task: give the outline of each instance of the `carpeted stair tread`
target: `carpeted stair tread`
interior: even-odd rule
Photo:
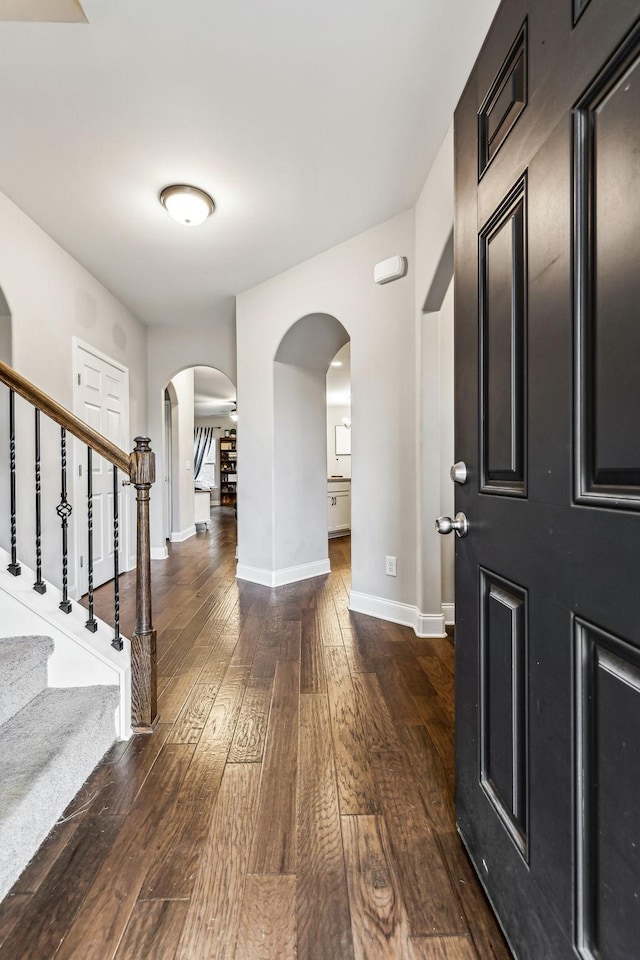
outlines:
[[[60,689],[48,688],[0,727],[0,899],[4,896],[36,851],[68,804],[115,739],[115,711],[119,701],[118,687],[93,686]]]
[[[19,637],[0,638],[0,725],[4,723],[33,699],[47,686],[47,662],[54,648],[53,640],[45,636],[25,636]]]

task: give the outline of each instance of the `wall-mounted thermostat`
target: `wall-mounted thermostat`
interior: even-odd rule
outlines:
[[[405,276],[407,272],[407,258],[400,256],[394,256],[386,260],[379,262],[374,268],[374,281],[378,284],[384,284]]]

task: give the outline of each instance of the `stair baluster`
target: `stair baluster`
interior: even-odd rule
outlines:
[[[9,428],[10,450],[10,527],[11,549],[11,561],[7,568],[9,573],[17,578],[21,573],[21,567],[17,560],[17,535],[16,512],[16,470],[15,417],[15,392],[10,388],[9,395]]]
[[[111,645],[117,650],[123,650],[123,643],[120,633],[120,607],[119,584],[119,505],[118,472],[117,467],[113,465],[113,522],[114,532],[113,545],[114,567],[114,622],[115,634]]]
[[[85,624],[86,629],[93,633],[97,632],[98,626],[97,620],[94,615],[94,593],[93,570],[93,487],[92,452],[91,446],[87,446],[87,501],[88,547],[87,569],[88,587],[88,610],[89,616]]]
[[[66,438],[66,429],[61,426],[61,499],[56,510],[62,525],[62,600],[58,606],[64,613],[69,614],[72,608],[72,604],[68,597],[68,521],[72,511],[72,507],[67,498],[67,461]]]
[[[36,527],[36,579],[32,588],[41,595],[46,592],[46,584],[42,578],[42,538],[41,485],[41,457],[40,410],[35,407],[35,505]]]

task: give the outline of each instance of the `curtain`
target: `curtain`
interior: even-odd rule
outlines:
[[[206,457],[211,447],[212,442],[214,442],[214,427],[196,427],[194,431],[194,479],[197,479],[200,473]]]

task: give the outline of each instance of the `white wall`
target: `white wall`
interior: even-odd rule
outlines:
[[[213,321],[208,328],[186,328],[178,324],[174,327],[149,327],[147,340],[148,388],[148,429],[152,447],[156,454],[157,482],[151,493],[150,513],[152,558],[159,559],[167,556],[165,541],[162,488],[163,478],[167,475],[164,446],[164,391],[167,385],[177,373],[191,367],[205,365],[217,368],[227,375],[232,382],[236,383],[236,349],[235,326],[231,321]]]
[[[351,478],[351,455],[344,455],[336,456],[335,449],[335,426],[343,424],[343,418],[351,418],[351,408],[347,406],[327,406],[326,411],[327,439],[327,477],[335,475]]]
[[[417,516],[421,540],[421,548],[418,560],[417,592],[421,609],[435,612],[441,609],[442,602],[452,602],[452,544],[435,532],[434,521],[452,502],[444,476],[454,459],[449,437],[453,437],[452,411],[453,397],[452,368],[453,359],[452,304],[451,278],[453,265],[450,257],[454,210],[453,127],[451,127],[439,151],[416,204],[415,213],[415,306],[418,420],[415,437],[419,467],[416,492]]]
[[[172,480],[172,524],[171,539],[178,541],[184,540],[195,533],[194,516],[194,490],[193,467],[194,445],[194,372],[192,367],[181,372],[172,378],[170,394],[172,398],[172,451],[173,459],[171,476]]]
[[[279,571],[312,563],[325,564],[328,572],[328,542],[326,512],[325,439],[326,370],[310,369],[294,364],[276,362],[274,373],[274,417],[277,427],[274,437],[274,554],[273,569]]]
[[[453,280],[451,281],[439,314],[440,350],[439,349],[440,371],[440,497],[439,515],[455,516],[455,488],[450,478],[450,467],[455,462],[454,445],[454,311]],[[455,600],[455,535],[439,537],[441,552],[442,604],[452,604]]]
[[[73,406],[72,339],[75,335],[130,369],[130,450],[135,436],[146,431],[147,421],[146,385],[146,329],[114,296],[5,196],[0,193],[0,285],[12,316],[12,366],[68,408]],[[60,524],[54,509],[60,498],[59,430],[49,423],[43,423],[43,530],[44,576],[60,584]],[[17,399],[18,456],[30,481],[19,483],[18,518],[19,551],[26,563],[34,564],[34,490],[30,479],[33,474],[33,411],[22,401]],[[75,569],[73,526],[79,516],[77,505],[71,518],[70,543],[70,576]],[[69,489],[73,488],[73,443],[68,443]],[[8,532],[4,523],[0,532],[0,544],[7,546]],[[0,409],[7,409],[3,389],[0,393]],[[70,592],[72,597],[76,586],[70,579]],[[8,516],[2,503],[2,516]]]
[[[2,315],[0,318],[0,360],[10,365],[12,361],[11,319],[11,315]]]
[[[412,209],[240,295],[237,299],[238,358],[238,404],[242,414],[242,464],[238,481],[239,561],[242,567],[274,571],[274,367],[273,358],[284,335],[301,317],[321,311],[338,319],[351,338],[352,415],[357,427],[352,444],[352,547],[353,591],[359,594],[412,606],[416,601],[416,567],[417,545],[415,508],[416,474],[415,423],[416,372],[413,360],[415,329],[415,292],[410,268],[409,277],[378,287],[371,278],[374,264],[397,253],[412,259],[414,218]],[[398,577],[385,576],[385,555],[397,556]],[[393,429],[402,420],[405,430]]]

